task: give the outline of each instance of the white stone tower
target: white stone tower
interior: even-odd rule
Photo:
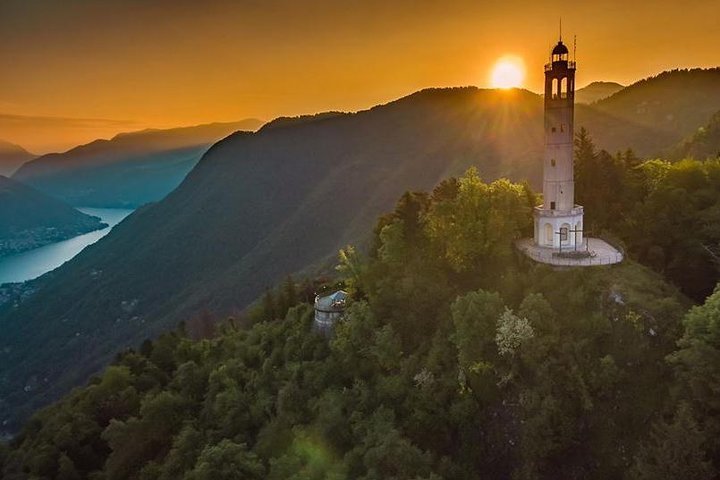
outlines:
[[[574,203],[573,153],[574,149],[574,112],[575,62],[568,59],[569,51],[561,39],[552,51],[550,62],[545,67],[544,123],[545,135],[545,147],[543,173],[543,204],[534,209],[534,245],[560,250],[579,250],[585,247],[583,233],[583,207]]]

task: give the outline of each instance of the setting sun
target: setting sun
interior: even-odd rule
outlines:
[[[499,59],[495,64],[491,73],[491,87],[504,89],[518,87],[522,86],[525,75],[525,69],[524,62],[520,58],[512,56],[507,56]]]

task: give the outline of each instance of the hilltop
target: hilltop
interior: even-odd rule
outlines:
[[[238,132],[213,145],[177,189],[160,202],[140,208],[104,238],[49,275],[32,283],[38,292],[15,309],[0,313],[9,351],[2,353],[0,395],[20,417],[67,391],[107,364],[114,353],[205,312],[219,316],[237,313],[288,274],[323,264],[347,243],[365,244],[376,217],[391,208],[396,198],[407,190],[429,190],[442,180],[474,166],[484,180],[506,177],[538,187],[542,162],[542,97],[523,90],[504,91],[459,88],[425,90],[384,105],[356,113],[337,113],[278,120],[253,133]],[[686,122],[672,135],[658,135],[655,126],[635,123],[631,103],[612,99],[630,89],[634,100],[651,104],[666,102],[667,90],[653,87],[655,81],[665,84],[669,77],[661,75],[597,103],[603,111],[583,105],[577,107],[577,127],[588,126],[598,145],[613,151],[644,144],[647,153],[671,147],[676,136],[681,138],[705,124],[709,117]],[[653,239],[640,235],[647,242],[634,248],[659,269],[667,265],[680,279],[709,263],[701,255],[690,262],[653,245]],[[624,209],[617,194],[619,181],[609,169],[601,169],[602,175],[592,174],[589,185],[603,184],[598,203]],[[704,82],[703,109],[715,101],[714,111],[720,110],[720,83]],[[680,232],[695,226],[674,215],[664,227]],[[678,117],[690,119],[696,104],[675,101]],[[25,381],[32,376],[49,380],[25,393]],[[649,212],[672,208],[664,204],[639,204]],[[694,75],[677,71],[668,75],[691,80]],[[678,96],[689,90],[682,81],[676,85]],[[700,246],[694,243],[688,254],[694,255]],[[640,200],[648,192],[638,188]],[[703,228],[711,241],[714,232]],[[670,198],[658,193],[658,202]],[[705,283],[695,291],[705,292]]]
[[[615,82],[595,81],[582,88],[575,91],[575,103],[590,104],[608,97],[625,88],[623,85]]]
[[[707,123],[712,115],[720,109],[720,68],[667,71],[637,82],[590,106],[579,105],[576,111],[577,125],[583,125],[592,133],[602,147],[612,152],[630,147],[642,156],[656,156],[668,153],[676,144]]]
[[[155,129],[119,134],[109,140],[97,140],[62,153],[46,154],[26,164],[12,177],[76,206],[113,207],[131,208],[160,199],[177,186],[209,147],[217,141],[238,130],[255,130],[263,123],[259,120],[249,119],[237,122],[210,124],[163,130]]]
[[[378,219],[367,256],[345,249],[339,267],[345,287],[352,292],[352,301],[330,340],[312,331],[313,307],[300,299],[291,282],[275,293],[278,302],[263,302],[255,312],[259,321],[246,330],[227,320],[214,338],[192,341],[181,328],[122,353],[103,374],[35,416],[6,450],[0,449],[0,469],[8,479],[23,475],[66,478],[249,479],[437,479],[578,478],[616,480],[626,478],[680,478],[687,471],[704,473],[691,478],[712,478],[717,415],[705,371],[717,375],[719,366],[699,360],[698,352],[717,354],[711,337],[720,291],[703,306],[686,313],[690,302],[650,270],[629,261],[617,266],[560,270],[536,264],[513,250],[512,241],[529,230],[534,199],[526,187],[503,180],[485,184],[471,171],[463,177],[444,181],[431,192],[405,193],[394,210]]]
[[[0,140],[0,175],[8,177],[12,175],[20,166],[34,158],[36,156],[19,146],[2,140]]]
[[[5,177],[0,175],[0,257],[28,250],[102,228],[106,226],[99,218],[84,214],[58,200]]]

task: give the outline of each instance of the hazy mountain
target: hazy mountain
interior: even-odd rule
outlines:
[[[0,175],[6,176],[10,176],[22,165],[36,156],[17,145],[1,140],[0,141]]]
[[[712,115],[720,109],[720,68],[669,71],[637,82],[590,106],[579,105],[576,111],[576,125],[583,125],[587,127],[602,147],[612,152],[630,147],[643,156],[655,156],[665,153],[683,139],[707,123]]]
[[[672,155],[673,159],[679,159],[691,157],[697,159],[716,158],[720,158],[720,110],[710,120],[707,125],[701,127],[691,136],[687,139],[683,141],[673,150]]]
[[[582,88],[576,90],[575,95],[576,104],[577,103],[589,104],[608,97],[614,94],[624,88],[624,86],[615,82],[596,81]]]
[[[6,177],[0,175],[0,257],[32,249],[44,245],[69,238],[77,235],[105,227],[99,218],[84,214],[56,199],[50,197]]]
[[[121,131],[129,131],[141,129],[143,124],[131,120],[115,119],[63,117],[13,114],[0,111],[0,131],[5,139],[11,139],[16,143],[27,146],[30,150],[45,153],[63,151],[78,145],[86,143],[98,138],[109,138]]]
[[[117,135],[110,140],[99,140],[72,149],[64,153],[44,155],[26,164],[15,174],[14,178],[76,206],[115,207],[133,207],[160,199],[177,186],[197,162],[208,147],[218,140],[238,130],[255,130],[263,123],[259,120],[248,119],[239,122],[211,124],[164,130],[147,130]]]
[[[236,133],[213,146],[180,186],[159,203],[143,207],[113,229],[110,234],[49,275],[32,284],[40,290],[18,308],[0,314],[7,349],[0,349],[0,394],[8,409],[22,416],[81,382],[104,365],[115,352],[206,310],[221,315],[238,311],[283,277],[334,256],[339,247],[365,239],[377,215],[392,208],[397,197],[406,190],[431,189],[439,181],[475,165],[486,181],[502,176],[518,180],[529,179],[537,189],[542,165],[542,97],[529,92],[461,88],[425,90],[388,104],[353,114],[334,113],[273,121],[255,133]],[[641,146],[640,153],[671,147],[674,137],[683,137],[708,121],[693,110],[715,103],[714,111],[720,110],[720,84],[705,79],[715,71],[673,72],[636,84],[593,106],[577,106],[578,125],[588,126],[598,145],[613,149]],[[679,120],[659,130],[634,105],[666,105]],[[686,83],[706,92],[699,101]],[[669,84],[674,86],[677,99],[669,100]]]

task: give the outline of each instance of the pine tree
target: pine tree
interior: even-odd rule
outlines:
[[[262,301],[263,309],[263,313],[261,318],[265,321],[271,321],[276,319],[276,302],[275,298],[274,293],[271,289],[267,289]]]
[[[285,282],[283,290],[284,290],[284,300],[287,306],[286,310],[291,308],[298,303],[298,294],[295,282],[292,276],[288,275]]]

